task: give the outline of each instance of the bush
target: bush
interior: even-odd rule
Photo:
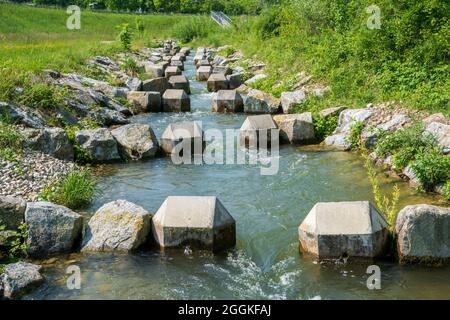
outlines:
[[[9,121],[7,118],[0,118],[0,157],[8,161],[14,161],[20,153],[22,151],[24,138]]]
[[[281,8],[277,6],[273,6],[265,10],[260,16],[256,25],[259,37],[264,40],[268,39],[272,37],[276,37],[280,35],[281,22],[281,18],[279,13]]]
[[[338,115],[326,117],[326,118],[321,117],[318,115],[313,115],[313,120],[315,132],[316,137],[319,141],[322,140],[333,133],[337,126],[339,117]]]
[[[450,180],[447,180],[443,187],[443,195],[446,200],[450,200]]]
[[[205,20],[204,18],[198,17],[194,17],[187,20],[183,20],[174,25],[172,29],[172,33],[174,37],[182,42],[187,43],[192,41],[196,38],[204,38],[208,36],[208,31],[210,26],[210,22]]]
[[[417,159],[411,164],[411,167],[414,171],[423,188],[427,191],[431,191],[432,187],[439,183],[446,181],[449,177],[450,169],[450,158],[443,155],[437,150],[432,150],[434,151],[421,153],[417,155]]]
[[[380,134],[379,141],[375,149],[377,156],[382,157],[389,155],[393,155],[393,163],[398,170],[401,170],[407,166],[416,159],[417,155],[438,149],[435,138],[429,133],[425,131],[424,125],[422,123],[418,123],[408,128],[398,130],[391,132],[385,132]]]
[[[118,26],[119,31],[118,38],[121,44],[123,49],[128,51],[129,50],[131,49],[132,33],[131,29],[128,23],[121,24],[123,25]]]
[[[355,122],[351,125],[349,134],[346,138],[346,143],[349,143],[353,149],[357,149],[360,148],[361,144],[361,134],[364,127],[364,123],[362,121],[358,121],[356,122]]]
[[[42,190],[40,194],[40,198],[45,201],[49,201],[58,204],[63,205],[74,210],[83,208],[89,205],[93,199],[96,193],[96,181],[88,170],[85,169],[80,171],[73,171],[65,177],[51,184]]]

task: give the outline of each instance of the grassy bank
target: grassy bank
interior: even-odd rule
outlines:
[[[199,45],[214,45],[231,44],[237,49],[241,50],[249,57],[256,57],[268,63],[270,67],[269,73],[270,77],[258,84],[260,88],[278,95],[284,89],[289,90],[294,75],[301,71],[305,71],[313,76],[315,82],[331,86],[331,92],[323,99],[317,99],[304,107],[308,109],[320,108],[341,104],[360,107],[370,102],[374,103],[393,100],[409,108],[449,114],[450,89],[450,22],[448,16],[450,4],[434,1],[395,1],[385,0],[377,2],[381,15],[381,29],[368,29],[367,20],[372,15],[365,11],[373,3],[369,1],[357,1],[305,0],[303,1],[283,1],[283,5],[266,10],[260,17],[236,17],[234,28],[217,32],[211,32],[196,39],[191,43]],[[274,89],[273,85],[281,81]]]

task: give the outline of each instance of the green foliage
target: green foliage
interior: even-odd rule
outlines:
[[[15,237],[12,241],[9,250],[8,254],[10,260],[15,260],[26,255],[27,247],[27,227],[25,223],[21,223],[19,226]]]
[[[136,18],[135,23],[135,27],[138,32],[141,38],[143,35],[145,30],[145,26],[142,19],[140,18]]]
[[[217,52],[217,55],[221,56],[228,57],[232,55],[236,52],[236,49],[234,47],[230,46],[226,46],[225,48]]]
[[[137,63],[133,58],[129,57],[128,57],[121,66],[124,71],[128,74],[133,77],[135,77],[145,70],[142,69],[144,68],[139,67]]]
[[[353,149],[357,149],[360,148],[361,144],[361,134],[364,127],[364,123],[361,121],[356,121],[350,126],[350,130],[349,134],[346,138],[346,143],[350,144]]]
[[[20,154],[23,148],[24,137],[20,133],[15,127],[11,124],[9,119],[5,117],[0,117],[0,158],[10,161],[15,161]]]
[[[36,79],[27,83],[23,93],[18,99],[19,103],[26,106],[39,109],[50,109],[55,108],[61,105],[66,91],[60,87],[46,83],[45,81]]]
[[[416,159],[411,166],[420,182],[422,187],[427,191],[431,190],[433,186],[439,183],[446,181],[450,178],[450,158],[445,156],[441,154],[438,150],[435,149],[430,151],[418,154]]]
[[[96,181],[89,170],[84,169],[79,171],[74,171],[67,175],[67,176],[52,183],[42,190],[39,196],[42,200],[60,204],[72,209],[79,209],[84,208],[90,204],[96,193]]]
[[[260,38],[264,40],[268,39],[272,37],[276,37],[280,35],[280,30],[282,22],[281,21],[282,18],[280,14],[280,7],[274,6],[266,9],[259,18],[256,25]]]
[[[446,200],[450,200],[450,180],[447,180],[443,187],[443,195]]]
[[[92,162],[93,159],[91,154],[85,150],[78,144],[76,140],[75,135],[76,132],[81,130],[80,126],[78,125],[67,125],[64,127],[64,131],[65,130],[69,140],[73,146],[74,152],[74,161],[77,163],[82,164],[86,164]],[[87,129],[89,128],[89,122],[84,124],[88,124]],[[92,121],[90,120],[83,120],[86,121]],[[92,123],[96,123],[93,120]],[[97,126],[95,126],[91,128],[95,128]]]
[[[184,43],[190,42],[197,38],[206,38],[210,32],[215,29],[211,22],[209,18],[201,17],[192,17],[186,20],[183,20],[175,24],[172,29],[172,36]]]
[[[390,197],[383,195],[380,189],[380,183],[377,174],[377,172],[369,155],[368,151],[362,143],[359,143],[359,148],[364,159],[364,165],[367,171],[368,177],[371,184],[376,206],[385,217],[390,226],[391,231],[395,231],[395,225],[398,213],[398,203],[400,196],[400,190],[397,184],[393,187]]]
[[[120,42],[123,49],[127,51],[131,49],[132,36],[132,31],[129,24],[128,23],[124,23],[117,27],[119,30],[118,39]]]
[[[417,156],[422,153],[427,153],[432,151],[438,149],[435,138],[429,133],[425,131],[424,125],[421,123],[417,123],[410,127],[389,132],[380,133],[379,140],[375,149],[377,156],[384,157],[388,155],[392,155],[393,163],[398,170],[401,170],[407,166],[418,157]]]
[[[329,136],[333,133],[337,126],[339,117],[338,115],[326,117],[326,118],[321,117],[318,115],[313,115],[313,120],[316,138],[320,141],[324,139],[325,137]]]

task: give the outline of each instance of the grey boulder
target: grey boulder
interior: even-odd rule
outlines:
[[[24,130],[23,133],[26,138],[24,143],[30,148],[36,150],[62,160],[73,161],[74,155],[73,147],[68,138],[67,134],[64,129],[58,128],[46,128],[42,129],[32,129]]]
[[[4,269],[4,273],[0,275],[0,288],[3,282],[3,294],[5,298],[12,299],[16,299],[27,293],[31,290],[35,288],[44,282],[44,277],[40,274],[41,266],[25,262],[16,262],[18,263],[8,264]]]
[[[79,131],[75,133],[76,140],[80,147],[89,153],[94,161],[99,162],[106,162],[120,160],[120,156],[118,150],[116,141],[109,130],[105,128],[98,128],[100,129],[85,130]]]
[[[153,131],[149,125],[145,124],[129,124],[115,129],[111,132],[112,136],[116,139],[118,146],[123,158],[127,159],[136,160],[149,158],[153,158],[156,154],[159,148],[158,142]]]
[[[307,113],[297,114],[277,115],[273,116],[273,119],[277,125],[280,132],[280,140],[285,143],[306,144],[315,142],[315,134],[313,121],[311,112],[305,112]]]
[[[302,90],[296,90],[298,91],[288,92],[283,92],[281,95],[281,104],[283,112],[283,113],[287,114],[292,112],[294,107],[306,101],[306,95],[304,91]]]
[[[6,230],[16,230],[24,220],[26,207],[26,202],[22,198],[7,196],[0,196],[0,225],[4,225],[6,228]]]
[[[251,89],[248,93],[246,98],[244,102],[244,112],[256,114],[269,113],[271,114],[278,113],[280,108],[280,100],[276,98],[272,95],[256,89]]]

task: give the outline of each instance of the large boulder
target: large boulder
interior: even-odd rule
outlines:
[[[243,100],[240,94],[235,90],[220,90],[213,96],[212,103],[212,110],[215,112],[243,112]]]
[[[5,298],[12,299],[16,299],[27,293],[31,290],[35,288],[44,282],[44,277],[40,274],[41,266],[25,262],[16,262],[18,263],[9,264],[5,266],[3,274],[0,275],[0,288],[3,283],[3,294]]]
[[[349,109],[345,110],[340,113],[337,127],[331,136],[327,137],[324,142],[327,145],[336,147],[340,149],[348,150],[352,147],[350,142],[347,139],[350,133],[352,126],[359,122],[366,123],[368,119],[372,116],[372,111],[368,108],[366,109]]]
[[[227,90],[228,88],[228,81],[225,75],[223,74],[218,73],[214,73],[212,74],[211,74],[207,81],[207,90],[210,92],[216,92],[220,90]]]
[[[227,79],[229,82],[229,89],[236,89],[242,85],[242,78],[241,73],[232,73],[234,74],[227,75]]]
[[[212,70],[212,74],[222,74],[226,76],[231,75],[232,73],[232,69],[226,66],[222,66],[216,65],[217,66],[213,66]]]
[[[442,148],[444,154],[446,154],[450,153],[450,125],[445,124],[438,122],[432,122],[427,125],[426,130],[428,132],[432,134],[436,139],[438,143]]]
[[[211,66],[211,64],[209,60],[207,59],[202,59],[195,63],[197,69],[203,66]],[[212,71],[212,66],[211,68],[211,73]]]
[[[154,237],[161,248],[177,248],[185,246],[190,246],[196,248],[210,250],[215,252],[235,246],[236,240],[236,228],[234,219],[219,200],[215,197],[183,196],[172,197],[167,198],[158,210],[153,219],[153,231]]]
[[[280,132],[280,140],[285,143],[306,144],[315,142],[315,134],[313,121],[311,112],[308,112],[300,114],[295,114],[277,115],[273,116],[273,119],[277,125]]]
[[[332,107],[324,109],[319,112],[319,115],[320,117],[325,119],[329,117],[339,116],[339,115],[342,111],[346,109],[347,108],[343,106],[340,106],[336,107]]]
[[[93,161],[98,162],[106,162],[119,160],[121,159],[118,150],[117,143],[109,130],[105,128],[97,128],[99,129],[85,130],[79,131],[75,133],[76,140],[80,147],[86,151],[91,156]]]
[[[381,214],[367,201],[357,201],[355,202],[340,202],[318,203],[314,206],[299,227],[299,240],[302,251],[311,254],[320,260],[325,259],[334,259],[344,257],[375,258],[384,254],[387,247],[389,235],[388,224]]]
[[[140,79],[132,77],[131,77],[126,80],[125,84],[128,88],[129,90],[134,91],[140,91],[142,88],[143,83]]]
[[[47,202],[28,202],[25,214],[25,222],[27,226],[27,251],[30,256],[34,257],[38,257],[55,254],[63,253],[67,253],[76,248],[82,236],[83,218],[82,216],[63,206]]]
[[[0,102],[0,116],[8,117],[11,121],[15,123],[19,123],[31,128],[43,128],[45,122],[39,115],[35,114],[32,110],[24,108],[23,109],[17,106],[15,106],[5,102]]]
[[[137,250],[147,242],[148,235],[151,231],[151,223],[152,215],[143,208],[130,202],[123,200],[118,200],[104,205],[96,212],[87,225],[86,236],[83,244],[82,251],[116,251],[129,252]]]
[[[142,91],[158,92],[162,95],[169,88],[169,84],[167,78],[163,77],[158,77],[160,78],[148,79],[150,80],[145,80],[142,85]]]
[[[204,147],[204,137],[202,129],[200,125],[196,122],[180,122],[171,124],[166,128],[162,135],[160,140],[160,144],[162,149],[166,154],[179,153],[181,147],[184,152],[186,148],[190,148],[191,155],[202,154]],[[178,146],[181,142],[183,145]]]
[[[159,148],[158,142],[152,129],[148,124],[129,124],[112,130],[111,134],[116,139],[118,146],[123,158],[127,159],[136,160],[149,158],[153,158],[156,154]]]
[[[397,249],[399,258],[402,263],[412,263],[416,262],[423,263],[433,263],[446,262],[450,261],[450,208],[439,207],[431,205],[422,204],[418,205],[408,205],[399,212],[396,223],[397,245]]]
[[[161,95],[158,91],[153,92],[149,91],[130,91],[127,96],[128,102],[134,106],[135,113],[156,112],[161,112]]]
[[[288,92],[283,92],[281,95],[281,103],[282,109],[284,114],[292,113],[293,109],[296,105],[300,104],[306,101],[306,96],[305,91],[301,90],[296,90],[298,91]]]
[[[163,112],[186,112],[190,111],[190,99],[184,90],[178,89],[167,89],[162,97],[163,101]]]
[[[102,107],[100,107],[96,109],[91,111],[87,114],[87,117],[91,118],[95,121],[105,126],[120,125],[128,124],[129,122],[123,115],[123,114],[117,111]]]
[[[169,82],[170,87],[173,89],[178,89],[183,90],[187,93],[185,94],[189,94],[191,93],[190,88],[190,84],[188,79],[183,75],[176,75],[178,76],[174,76],[170,77]]]
[[[196,72],[196,79],[199,81],[207,81],[210,76],[212,72],[212,70],[211,66],[202,66],[198,68]]]
[[[269,147],[272,143],[272,136],[274,135],[278,140],[279,136],[279,132],[275,123],[270,115],[259,115],[255,116],[251,116],[247,117],[240,129],[239,136],[241,146],[252,147]],[[266,140],[263,141],[264,136]],[[275,131],[275,134],[272,132]]]
[[[276,98],[272,95],[256,89],[251,89],[248,93],[246,98],[244,102],[244,112],[249,113],[259,114],[264,113],[269,113],[271,114],[278,113],[280,108],[280,100]]]
[[[24,130],[23,133],[26,138],[24,143],[30,148],[36,150],[62,160],[73,161],[74,155],[73,147],[68,138],[67,134],[64,129],[58,128],[47,128],[43,129],[34,129]]]
[[[26,202],[22,198],[7,196],[0,196],[0,225],[4,225],[7,230],[16,230],[24,220],[26,207]]]

